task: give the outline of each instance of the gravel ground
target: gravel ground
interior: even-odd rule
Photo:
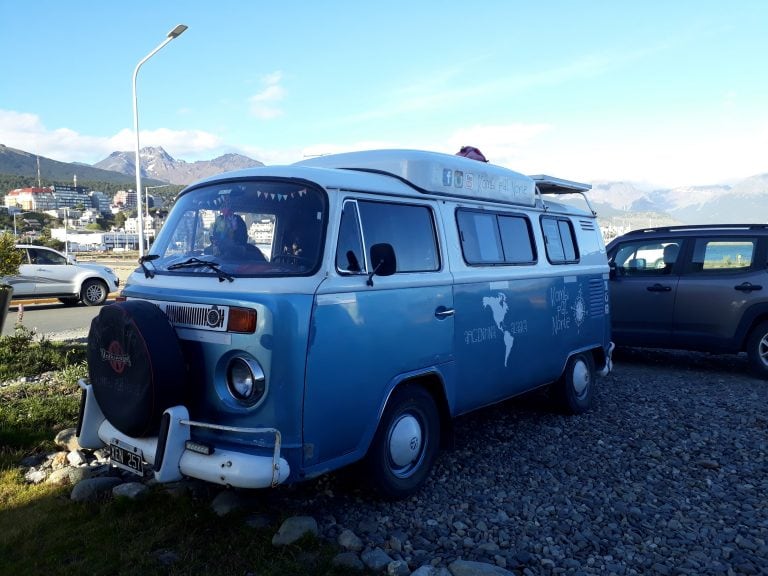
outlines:
[[[264,507],[278,513],[308,514],[317,518],[322,536],[335,540],[345,529],[354,532],[368,549],[382,547],[392,558],[406,560],[412,569],[427,563],[442,567],[458,558],[494,564],[519,574],[768,574],[768,417],[765,413],[768,384],[747,374],[746,358],[629,349],[617,351],[615,373],[601,380],[594,410],[584,416],[568,417],[551,412],[542,393],[489,408],[456,420],[456,449],[442,453],[427,485],[418,495],[401,502],[383,502],[349,485],[345,475],[336,473],[306,484],[262,493]]]
[[[442,452],[426,487],[417,495],[400,502],[382,502],[356,486],[359,480],[346,473],[331,474],[303,484],[251,493],[260,512],[273,518],[307,514],[317,519],[322,537],[335,541],[348,530],[360,538],[365,551],[381,548],[393,559],[406,561],[411,570],[428,563],[441,568],[458,559],[494,564],[516,574],[660,574],[723,575],[768,573],[768,382],[749,376],[745,357],[719,356],[662,350],[618,349],[614,373],[599,381],[594,410],[581,416],[564,416],[550,410],[546,395],[539,392],[459,418],[455,423],[455,449]]]

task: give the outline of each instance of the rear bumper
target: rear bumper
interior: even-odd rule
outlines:
[[[612,356],[615,346],[614,342],[611,341],[606,352],[605,357],[605,363],[603,368],[599,372],[600,376],[607,376],[611,372],[613,367]]]
[[[144,460],[153,467],[155,480],[159,482],[177,481],[184,477],[195,478],[217,484],[245,488],[260,488],[273,487],[284,482],[289,477],[290,467],[286,460],[280,456],[280,431],[269,428],[235,428],[199,422],[191,421],[186,406],[169,407],[164,413],[159,436],[140,438],[131,437],[117,430],[104,416],[97,402],[91,385],[81,379],[79,385],[83,393],[78,424],[78,441],[83,448],[95,449],[102,448],[116,440],[120,443],[140,449]],[[272,456],[258,455],[210,446],[213,450],[209,455],[196,450],[190,450],[188,446],[197,444],[191,441],[190,432],[193,427],[214,429],[270,438],[269,445],[274,446]]]

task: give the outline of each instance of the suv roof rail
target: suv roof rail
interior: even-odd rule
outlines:
[[[632,230],[626,233],[626,235],[640,235],[648,233],[663,232],[674,232],[710,230],[714,231],[721,230],[768,230],[768,224],[701,224],[697,225],[680,225],[674,226],[652,227]]]

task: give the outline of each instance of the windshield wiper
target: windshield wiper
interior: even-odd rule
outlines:
[[[148,269],[145,265],[145,262],[150,262],[155,260],[161,257],[157,254],[153,254],[151,255],[145,255],[139,258],[138,262],[140,265],[145,275],[145,278],[154,278],[155,274],[153,270]]]
[[[216,273],[220,283],[227,279],[230,283],[234,281],[234,277],[220,269],[220,263],[201,259],[194,257],[188,260],[167,266],[168,271],[186,268],[193,268],[204,267]]]

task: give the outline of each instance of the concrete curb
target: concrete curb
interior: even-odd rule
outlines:
[[[19,305],[39,305],[44,304],[61,303],[57,298],[30,298],[28,299],[24,299],[12,300],[9,306],[9,310],[18,308]],[[107,301],[114,300],[117,295],[118,297],[119,292],[113,292],[108,295]]]

